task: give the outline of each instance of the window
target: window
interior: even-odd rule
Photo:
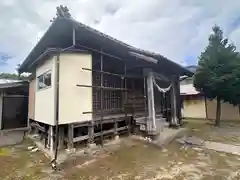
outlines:
[[[44,89],[50,87],[51,85],[51,72],[46,72],[48,73],[45,73],[41,75],[38,77],[37,86],[38,90]]]

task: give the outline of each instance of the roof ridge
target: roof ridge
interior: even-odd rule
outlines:
[[[169,59],[163,55],[162,54],[150,51],[139,48],[137,48],[124,42],[113,37],[100,31],[96,29],[91,27],[91,26],[85,24],[71,17],[70,18],[64,17],[59,17],[62,19],[69,20],[73,22],[74,23],[76,23],[82,27],[87,28],[87,29],[92,31],[98,34],[102,35],[102,36],[114,41],[117,43],[122,44],[122,45],[127,47],[133,51],[137,51],[139,53],[145,53],[150,56],[161,56],[159,57],[164,58],[169,61],[179,66],[187,71],[189,71],[189,70],[177,63]]]
[[[84,27],[101,35],[105,37],[115,41],[125,46],[130,48],[132,50],[140,51],[150,54],[162,56],[164,57],[164,56],[158,53],[153,52],[151,51],[145,50],[141,48],[138,48],[124,42],[113,37],[98,30],[94,28],[93,28],[90,26],[78,21],[75,19],[71,17],[72,18],[68,18],[64,17],[62,19],[70,20],[74,22],[74,23],[78,23],[80,25]]]

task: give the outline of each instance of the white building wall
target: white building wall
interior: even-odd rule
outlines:
[[[82,70],[82,68],[87,68],[92,69],[92,58],[91,54],[82,53],[63,53],[60,57],[60,68],[59,75],[60,73],[59,86],[59,123],[62,124],[87,121],[87,120],[91,120],[92,116],[91,114],[83,114],[83,112],[92,112],[92,88],[81,87],[77,87],[77,84],[88,85],[92,85],[92,72],[90,71]]]
[[[54,99],[55,87],[55,57],[52,57],[48,59],[42,64],[40,65],[36,68],[36,78],[45,73],[49,71],[51,71],[51,86],[47,88],[39,90],[37,88],[38,79],[36,79],[36,83],[35,88],[36,88],[35,101],[35,120],[41,122],[46,123],[44,124],[54,125],[55,113],[55,103]]]

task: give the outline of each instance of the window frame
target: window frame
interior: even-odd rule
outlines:
[[[38,76],[37,75],[36,87],[37,91],[41,91],[52,87],[52,71],[50,70],[47,71],[43,73]],[[51,79],[50,77],[51,81],[50,86],[42,87],[44,88],[39,88],[39,80],[41,76],[43,79],[43,83],[45,80],[45,76],[48,74],[50,74],[51,76],[50,75]]]

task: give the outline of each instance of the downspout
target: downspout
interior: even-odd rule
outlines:
[[[57,158],[58,154],[59,136],[59,81],[60,61],[60,53],[61,53],[75,47],[75,45],[73,45],[69,47],[64,49],[60,49],[58,48],[56,59],[56,66],[55,73],[56,77],[55,86],[56,84],[55,93],[55,142],[54,157],[52,161],[51,162],[52,167],[55,171],[57,168]]]
[[[56,170],[57,160],[58,151],[59,139],[59,76],[60,60],[60,50],[58,50],[56,58],[56,67],[55,71],[56,77],[55,86],[56,84],[55,93],[55,142],[54,157],[52,161],[51,160],[52,167],[55,171]]]

